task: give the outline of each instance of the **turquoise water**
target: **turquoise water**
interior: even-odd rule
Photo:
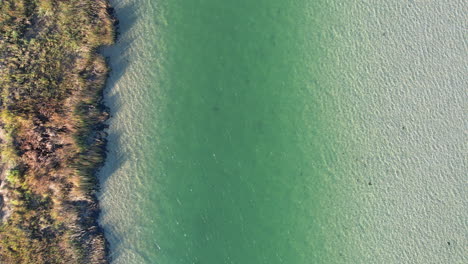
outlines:
[[[324,262],[328,259],[324,225],[324,206],[320,201],[323,196],[332,195],[327,188],[328,166],[334,162],[333,140],[327,125],[318,65],[312,63],[321,59],[324,44],[317,34],[310,34],[310,28],[320,29],[319,19],[321,3],[273,1],[166,1],[162,7],[153,2],[146,8],[161,11],[158,32],[149,30],[141,34],[152,34],[158,53],[142,48],[134,53],[148,58],[141,75],[145,88],[137,87],[134,91],[141,101],[125,106],[127,102],[122,102],[122,107],[135,108],[129,121],[136,124],[132,127],[125,127],[136,137],[129,147],[135,156],[128,185],[136,197],[134,206],[138,208],[132,229],[140,230],[138,245],[131,245],[136,256],[132,263],[299,263]]]
[[[113,115],[110,121],[108,162],[101,172],[102,191],[100,196],[103,212],[101,220],[111,245],[112,263],[205,264],[235,264],[388,263],[461,263],[463,239],[462,205],[458,201],[461,191],[450,186],[461,186],[463,177],[461,105],[464,64],[455,58],[463,48],[460,13],[461,2],[439,6],[436,2],[403,4],[377,0],[373,3],[325,1],[240,0],[236,1],[206,0],[193,1],[169,0],[149,1],[113,0],[121,23],[121,37],[115,47],[106,50],[112,69],[106,97]],[[430,39],[450,39],[430,17],[445,18],[449,14],[455,14],[445,27],[454,30],[452,51],[444,54],[443,44]],[[445,132],[437,124],[452,123],[451,132]],[[450,65],[432,72],[427,69]],[[434,203],[434,192],[441,203]],[[439,57],[436,65],[430,56]],[[443,86],[452,82],[451,90]],[[451,67],[451,75],[443,75]],[[452,175],[446,181],[442,175]]]
[[[159,165],[160,173],[152,173],[155,180],[153,187],[162,191],[151,196],[145,206],[153,207],[160,252],[154,251],[154,259],[166,263],[307,263],[321,260],[323,249],[320,225],[321,209],[318,201],[323,194],[324,169],[327,160],[322,159],[324,152],[330,152],[328,138],[316,106],[320,102],[312,94],[321,92],[312,82],[318,77],[303,67],[320,54],[318,41],[303,35],[305,26],[312,26],[301,6],[283,1],[172,1],[167,7],[167,80],[167,86],[162,87],[165,105],[158,114],[162,125],[158,128],[158,144],[149,144],[145,150]],[[314,131],[307,130],[312,123]]]

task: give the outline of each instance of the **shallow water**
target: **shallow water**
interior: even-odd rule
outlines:
[[[461,201],[464,172],[462,103],[466,66],[460,58],[467,41],[462,35],[464,6],[461,1],[441,5],[434,1],[405,4],[380,1],[362,2],[251,0],[228,1],[210,0],[193,1],[171,0],[148,1],[114,0],[113,4],[121,21],[121,37],[116,46],[106,50],[112,70],[106,97],[114,117],[110,120],[109,159],[101,174],[103,212],[101,222],[106,230],[114,263],[208,264],[229,263],[243,264],[272,263],[429,263],[462,263],[463,233],[467,231],[462,212],[466,205]],[[451,50],[443,49],[450,42]]]

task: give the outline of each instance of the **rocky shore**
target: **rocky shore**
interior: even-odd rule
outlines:
[[[115,37],[114,27],[116,23],[107,0],[5,0],[0,2],[0,202],[0,263],[108,263],[107,244],[98,222],[99,208],[96,196],[99,184],[94,174],[104,161],[106,138],[104,121],[109,117],[102,103],[102,92],[108,73],[104,58],[96,52],[100,46],[113,44]]]

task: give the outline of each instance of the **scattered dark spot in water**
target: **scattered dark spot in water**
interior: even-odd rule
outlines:
[[[370,186],[373,184],[369,181],[368,184]]]
[[[382,32],[382,36],[386,36],[387,35],[385,31],[383,34]]]
[[[449,242],[446,243],[450,246],[452,244]]]
[[[404,126],[402,126],[402,130],[406,130],[406,127]]]
[[[217,106],[214,106],[212,109],[213,111],[217,112],[221,109]]]

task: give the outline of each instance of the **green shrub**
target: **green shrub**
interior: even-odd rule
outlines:
[[[6,180],[10,183],[14,185],[18,185],[20,182],[20,174],[19,170],[15,169],[10,169],[12,170],[9,170],[6,176]]]

